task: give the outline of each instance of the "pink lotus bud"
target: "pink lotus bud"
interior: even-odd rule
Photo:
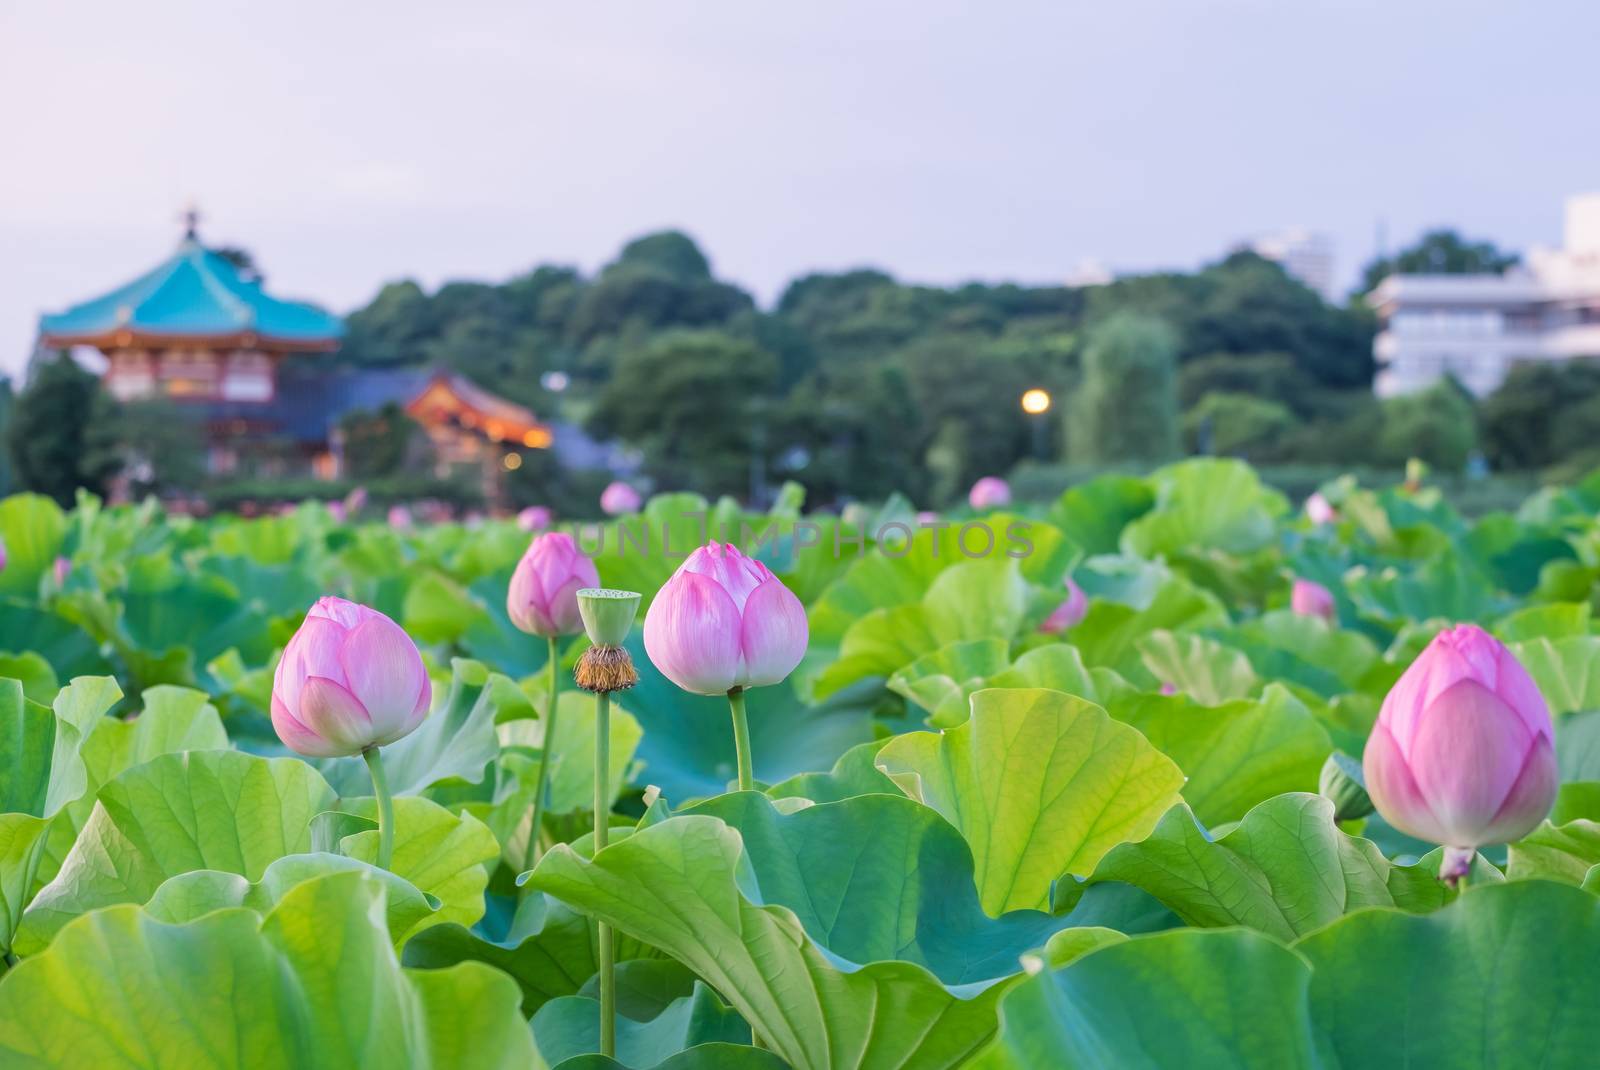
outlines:
[[[344,500],[343,504],[347,515],[353,516],[359,513],[365,506],[368,500],[368,492],[364,486],[357,486],[350,491]]]
[[[342,523],[347,519],[347,511],[343,501],[335,500],[331,500],[324,503],[325,507],[335,521]]]
[[[403,505],[397,504],[390,507],[387,511],[387,522],[390,527],[397,530],[406,530],[412,527],[413,519],[410,509]]]
[[[976,481],[969,492],[969,503],[972,508],[980,511],[1002,507],[1009,504],[1011,500],[1011,493],[1008,483],[999,477],[987,476]]]
[[[1307,616],[1317,616],[1331,622],[1337,619],[1337,609],[1334,596],[1326,587],[1313,581],[1298,578],[1293,581],[1291,593],[1291,607],[1294,613]]]
[[[1159,693],[1163,696],[1173,696],[1179,693],[1176,685],[1170,682],[1161,682],[1159,689]]]
[[[1404,833],[1448,847],[1442,877],[1460,876],[1478,846],[1517,840],[1532,830],[1550,811],[1559,780],[1549,707],[1528,673],[1503,644],[1473,624],[1441,631],[1398,680],[1385,699],[1364,751],[1364,775],[1373,804],[1389,823]]]
[[[301,626],[287,644],[275,673],[271,705],[272,722],[280,739],[295,752],[312,757],[339,757],[395,742],[415,730],[428,714],[432,687],[415,644],[390,618],[371,608],[334,597],[323,597],[312,606]]]
[[[1083,620],[1088,608],[1088,600],[1085,594],[1068,575],[1065,581],[1069,596],[1039,626],[1039,632],[1046,634],[1055,634],[1074,627]]]
[[[1315,492],[1307,498],[1304,508],[1307,518],[1315,525],[1322,525],[1334,522],[1337,518],[1337,514],[1334,508],[1320,492]]]
[[[533,532],[542,531],[550,526],[552,519],[552,512],[547,506],[530,506],[520,511],[517,516],[517,522],[520,529],[526,532]]]
[[[648,609],[644,627],[645,648],[655,667],[685,691],[709,695],[723,694],[732,689],[776,684],[786,678],[805,654],[809,628],[803,605],[763,563],[743,555],[735,546],[712,543],[695,550],[660,590]]]
[[[53,563],[53,578],[57,588],[64,587],[72,571],[72,562],[66,556],[57,556]]]
[[[512,575],[507,594],[507,612],[514,625],[524,632],[544,637],[576,634],[584,630],[577,599],[577,590],[601,586],[594,561],[581,552],[571,535],[564,532],[546,532],[533,538]]]
[[[4,540],[0,538],[0,572],[3,572],[6,567],[8,560],[8,554]]]
[[[915,518],[919,526],[931,526],[939,523],[939,513],[929,510],[924,510],[916,513]]]
[[[641,498],[638,492],[629,484],[619,481],[614,481],[605,488],[600,497],[600,506],[607,515],[616,516],[634,513],[640,509]]]

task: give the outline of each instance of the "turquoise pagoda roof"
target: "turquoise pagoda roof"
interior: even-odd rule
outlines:
[[[305,351],[335,350],[344,330],[340,318],[310,304],[277,299],[266,294],[258,281],[245,276],[230,260],[204,247],[191,233],[166,261],[126,285],[60,313],[41,316],[40,331],[43,343],[54,346],[83,345],[112,346],[200,344]]]

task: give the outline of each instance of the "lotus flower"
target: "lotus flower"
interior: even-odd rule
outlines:
[[[1320,526],[1334,522],[1337,518],[1337,513],[1329,501],[1319,492],[1315,492],[1307,498],[1304,506],[1305,514],[1312,524]]]
[[[1002,507],[1009,504],[1011,500],[1011,493],[1008,483],[999,477],[987,476],[976,481],[969,492],[969,504],[975,510],[981,511]]]
[[[526,532],[535,532],[542,531],[550,526],[553,517],[550,509],[545,506],[529,506],[520,511],[517,515],[517,522],[520,529]]]
[[[298,632],[289,640],[275,673],[271,705],[272,722],[280,739],[295,752],[312,757],[341,757],[394,742],[414,731],[428,714],[432,688],[415,643],[390,618],[371,608],[334,597],[323,597],[312,606]]]
[[[1389,823],[1404,833],[1447,847],[1440,875],[1451,881],[1467,873],[1476,847],[1517,840],[1537,826],[1553,805],[1559,780],[1549,708],[1530,675],[1504,645],[1473,624],[1441,631],[1394,685],[1384,702],[1364,752],[1364,775],[1372,802]]]
[[[3,572],[6,567],[8,560],[8,554],[4,540],[0,538],[0,572]]]
[[[1298,578],[1293,581],[1291,593],[1291,607],[1294,613],[1306,616],[1317,616],[1331,622],[1337,619],[1337,608],[1334,596],[1326,587],[1313,581]]]
[[[1082,621],[1088,610],[1088,598],[1069,575],[1064,581],[1069,595],[1039,626],[1039,632],[1046,634],[1054,634],[1070,629]]]
[[[53,578],[56,586],[60,588],[65,586],[73,568],[71,560],[64,556],[57,556],[54,560],[52,568]]]
[[[692,552],[652,600],[644,624],[644,644],[654,666],[681,688],[697,694],[718,695],[734,689],[776,684],[786,678],[804,656],[808,639],[808,625],[803,605],[764,564],[743,555],[735,546],[711,543]]]
[[[347,515],[352,517],[360,513],[365,507],[368,501],[368,492],[364,486],[357,486],[348,493],[343,502]]]
[[[619,481],[614,481],[605,488],[600,497],[601,508],[607,515],[616,516],[629,514],[637,512],[641,504],[641,498],[638,492],[629,484]]]
[[[600,587],[595,563],[581,552],[570,534],[563,532],[547,532],[534,537],[515,569],[508,588],[507,611],[514,625],[525,632],[547,638],[575,634],[583,630],[577,597],[579,589]]]
[[[386,516],[388,525],[395,530],[409,530],[413,524],[413,518],[410,510],[404,505],[397,504],[388,508]]]

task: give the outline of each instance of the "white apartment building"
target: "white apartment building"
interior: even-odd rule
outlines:
[[[1516,362],[1600,356],[1600,192],[1568,198],[1562,249],[1532,248],[1519,266],[1501,274],[1461,275],[1390,275],[1367,298],[1381,319],[1373,350],[1379,366],[1374,388],[1379,396],[1391,396],[1423,389],[1450,373],[1479,397],[1495,390]]]
[[[1296,279],[1331,303],[1337,300],[1333,243],[1327,236],[1312,232],[1304,228],[1292,228],[1278,233],[1262,236],[1249,243],[1247,247],[1261,257],[1279,264],[1287,274]]]

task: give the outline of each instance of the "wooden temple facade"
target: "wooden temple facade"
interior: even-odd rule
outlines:
[[[464,469],[480,478],[488,501],[498,501],[504,473],[520,464],[520,450],[550,448],[555,435],[533,413],[455,374],[414,369],[362,370],[339,367],[332,360],[284,362],[291,355],[332,357],[345,334],[341,319],[311,304],[280,299],[265,293],[260,280],[233,260],[199,242],[194,213],[187,214],[185,236],[174,253],[150,271],[108,293],[41,318],[39,344],[48,349],[91,348],[105,359],[104,386],[119,401],[170,398],[205,428],[209,469],[217,476],[245,470],[257,475],[340,477],[342,468],[338,424],[347,413],[397,403],[426,431],[441,477]]]

